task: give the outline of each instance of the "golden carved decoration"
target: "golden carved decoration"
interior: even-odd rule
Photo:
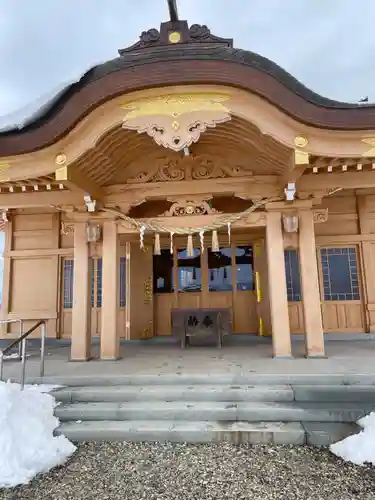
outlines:
[[[9,177],[7,174],[10,167],[10,165],[8,164],[0,164],[0,182],[9,182]]]
[[[74,225],[71,223],[69,223],[61,222],[61,233],[62,235],[66,235],[70,234],[74,232]]]
[[[152,300],[153,294],[153,282],[152,277],[149,277],[145,280],[144,285],[144,303],[145,305],[149,304]]]
[[[180,42],[181,38],[181,34],[180,33],[175,31],[176,32],[171,32],[168,37],[169,42],[173,44]]]
[[[367,150],[362,153],[362,157],[375,157],[375,138],[363,138],[362,141],[364,143],[370,146],[372,147],[365,149]]]
[[[326,209],[313,210],[313,217],[314,223],[323,223],[327,222],[328,218],[328,208]]]
[[[180,151],[198,141],[201,134],[208,128],[212,128],[231,119],[230,110],[222,103],[230,99],[230,95],[221,93],[198,93],[192,94],[167,95],[151,99],[141,99],[122,106],[127,111],[123,121],[123,128],[149,134],[157,144],[176,151]]]
[[[296,148],[294,152],[294,159],[295,165],[305,165],[309,164],[309,155],[310,154],[305,151],[301,151],[308,145],[308,140],[306,136],[300,135],[301,136],[296,136],[294,140],[294,144]]]
[[[295,146],[302,149],[306,147],[308,145],[308,141],[307,137],[300,135],[302,136],[299,136],[295,137],[294,142]]]
[[[67,159],[66,155],[62,153],[61,153],[57,155],[55,159],[55,163],[58,165],[64,165],[66,163]]]
[[[127,179],[127,183],[136,183],[159,182],[172,181],[193,180],[252,176],[253,174],[251,170],[240,165],[229,166],[220,160],[205,155],[201,155],[196,157],[189,156],[173,159],[160,159],[155,161],[154,165],[150,166],[147,171],[143,171],[134,176]]]
[[[168,199],[168,201],[172,201],[174,202],[168,211],[166,211],[162,216],[181,216],[202,215],[215,214],[219,213],[216,209],[212,208],[208,202],[212,196],[203,198],[202,197],[198,198],[191,197],[184,199],[172,200],[174,199]]]
[[[309,163],[309,153],[305,152],[306,151],[295,150],[294,155],[295,166],[296,165],[308,165]]]

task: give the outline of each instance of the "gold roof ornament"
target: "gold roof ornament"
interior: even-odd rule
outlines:
[[[143,98],[129,103],[122,106],[126,113],[122,124],[123,129],[135,130],[139,133],[147,133],[158,144],[178,152],[198,141],[201,134],[209,128],[213,128],[217,125],[231,120],[230,110],[224,103],[231,98],[230,94],[205,92],[203,93],[190,93],[165,95],[147,99]]]
[[[55,163],[58,165],[64,165],[66,163],[67,159],[66,155],[64,153],[60,153],[56,156],[55,161]]]
[[[175,31],[170,33],[169,34],[168,39],[170,43],[175,44],[180,42],[181,40],[181,34],[179,32]]]
[[[303,150],[308,144],[309,143],[308,138],[302,135],[300,135],[295,137],[294,142],[295,147],[294,156],[295,165],[305,165],[309,164],[309,153]]]
[[[7,182],[10,180],[8,175],[8,171],[10,167],[10,165],[8,164],[0,164],[0,182]]]

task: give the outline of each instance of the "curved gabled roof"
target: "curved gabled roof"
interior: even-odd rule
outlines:
[[[291,75],[273,62],[253,52],[233,48],[232,40],[215,37],[206,26],[193,25],[189,28],[186,20],[162,23],[160,31],[153,29],[142,33],[139,42],[126,49],[119,50],[119,57],[91,69],[77,82],[69,86],[48,106],[43,106],[43,112],[21,129],[16,128],[0,133],[0,157],[25,153],[48,146],[64,135],[97,106],[110,99],[133,91],[162,86],[189,84],[217,84],[237,87],[255,93],[300,122],[316,127],[337,130],[364,130],[375,129],[375,104],[352,104],[340,102],[323,97],[307,88]],[[180,39],[172,43],[169,39],[170,32],[179,33]]]

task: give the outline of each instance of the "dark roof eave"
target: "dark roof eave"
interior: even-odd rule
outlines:
[[[22,129],[9,130],[0,134],[0,156],[19,154],[42,148],[56,141],[70,130],[93,109],[108,100],[125,93],[152,87],[186,84],[219,84],[240,88],[257,94],[300,122],[320,128],[344,130],[363,130],[375,128],[375,104],[353,104],[340,102],[325,98],[307,88],[291,75],[271,61],[255,53],[229,48],[214,48],[201,46],[196,48],[152,51],[148,54],[120,57],[91,69],[76,83],[68,87],[46,113]]]

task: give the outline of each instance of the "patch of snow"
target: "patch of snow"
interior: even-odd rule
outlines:
[[[64,464],[77,448],[64,436],[54,436],[53,432],[59,426],[59,420],[53,415],[56,404],[54,397],[47,393],[59,387],[50,385],[28,386],[22,391],[19,384],[8,382],[0,382],[0,488],[9,488],[28,483],[39,473],[44,473],[57,466]]]
[[[345,439],[330,446],[330,451],[346,461],[351,462],[357,465],[364,465],[369,463],[375,465],[375,413],[373,412],[368,415],[360,419],[357,423],[363,429],[360,433],[350,436]]]

